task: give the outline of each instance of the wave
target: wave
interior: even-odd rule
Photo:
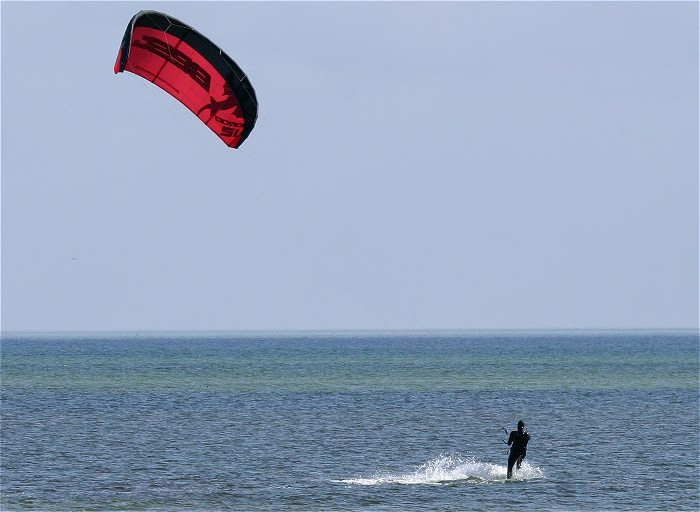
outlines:
[[[374,486],[388,484],[395,484],[414,485],[418,484],[431,485],[444,485],[461,481],[470,481],[475,483],[486,482],[507,482],[507,466],[483,462],[473,459],[466,459],[453,455],[440,455],[440,456],[418,467],[412,471],[401,474],[383,473],[369,477],[334,480],[334,482],[352,485]],[[512,481],[530,480],[544,478],[544,474],[539,468],[524,461],[520,470],[514,470]]]

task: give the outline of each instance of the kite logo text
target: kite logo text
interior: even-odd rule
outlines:
[[[134,46],[144,49],[159,56],[177,67],[189,76],[206,91],[209,92],[211,81],[210,75],[188,56],[174,47],[155,37],[143,35],[141,41],[134,41]]]

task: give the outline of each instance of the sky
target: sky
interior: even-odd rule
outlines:
[[[698,2],[47,2],[1,2],[2,331],[265,331],[310,330],[636,329],[698,328]],[[141,9],[160,10],[191,25],[222,47],[248,75],[259,100],[259,122],[239,150],[229,149],[174,98],[137,75],[112,73],[118,48],[129,19]]]

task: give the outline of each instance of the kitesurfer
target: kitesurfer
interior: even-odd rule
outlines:
[[[530,439],[530,434],[524,431],[525,424],[523,420],[517,422],[517,431],[511,431],[507,443],[511,447],[508,460],[507,473],[507,477],[509,480],[512,476],[513,465],[516,465],[516,469],[520,469],[521,464],[526,455],[527,444]]]

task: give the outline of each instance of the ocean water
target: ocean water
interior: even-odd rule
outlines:
[[[43,510],[255,511],[596,510],[698,510],[700,501],[699,424],[699,345],[698,332],[662,331],[655,332],[435,333],[351,333],[119,335],[4,335],[0,343],[0,508],[4,511]],[[506,479],[507,446],[502,441],[521,417],[532,437],[524,465],[511,481]]]

